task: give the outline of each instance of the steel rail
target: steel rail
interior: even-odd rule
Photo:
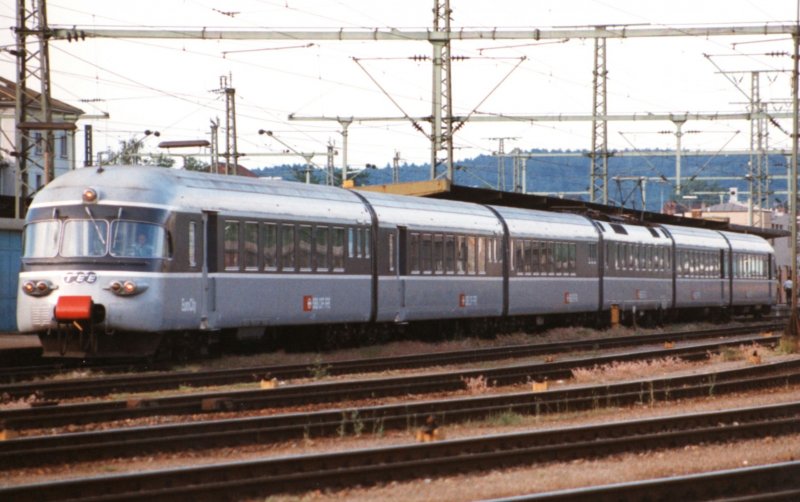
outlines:
[[[494,499],[493,502],[584,502],[588,500],[595,502],[641,501],[668,500],[688,502],[715,500],[758,501],[800,501],[800,486],[797,481],[800,477],[800,460],[769,465],[716,471],[711,472],[606,485]]]
[[[277,388],[194,394],[158,398],[122,400],[71,404],[47,404],[30,408],[0,410],[0,427],[16,430],[76,424],[81,424],[160,415],[176,415],[272,408],[335,402],[345,400],[366,399],[439,392],[451,392],[465,389],[468,379],[481,378],[491,385],[509,385],[545,379],[556,380],[570,377],[573,369],[624,361],[648,360],[666,357],[678,357],[690,359],[701,359],[723,347],[752,343],[775,345],[780,339],[780,335],[746,337],[676,348],[643,350],[599,356],[591,356],[547,363],[536,363],[400,377],[354,380],[301,385],[289,385]]]
[[[355,485],[370,485],[381,482],[438,476],[581,458],[595,458],[627,452],[674,448],[692,444],[729,441],[800,433],[800,423],[797,419],[799,402],[789,404],[665,417],[559,429],[478,437],[419,444],[264,459],[145,472],[85,478],[0,488],[0,499],[21,501],[76,500],[123,500],[156,498],[160,500],[210,500],[322,489],[334,489]],[[797,489],[796,478],[792,478],[790,488]]]
[[[257,382],[263,379],[275,378],[282,380],[313,377],[315,371],[323,370],[329,375],[384,371],[390,369],[404,369],[492,360],[520,358],[573,351],[609,349],[651,343],[675,342],[746,333],[762,330],[783,330],[785,323],[771,322],[738,327],[638,335],[590,340],[529,344],[434,353],[306,364],[252,367],[202,372],[175,372],[167,374],[158,374],[76,379],[18,384],[0,385],[0,394],[10,400],[35,395],[47,400],[107,395],[116,392],[129,392],[173,389],[185,386],[222,385],[238,383]]]
[[[469,420],[481,420],[507,413],[512,413],[538,416],[553,412],[577,411],[605,407],[658,402],[795,384],[800,383],[800,360],[792,364],[741,369],[724,373],[704,375],[701,379],[670,378],[534,393],[529,392],[345,409],[165,425],[13,439],[0,442],[0,470],[171,451],[194,450],[250,444],[267,444],[302,438],[367,434],[390,430],[401,430],[420,426],[431,415],[441,427]],[[800,415],[800,402],[796,411]]]

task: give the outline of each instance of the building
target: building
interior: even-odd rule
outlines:
[[[14,207],[17,181],[16,160],[11,154],[16,151],[16,83],[0,76],[0,331],[14,331],[16,327],[16,302],[18,287],[17,278],[22,250],[22,221],[15,219]],[[54,167],[56,176],[76,167],[75,142],[74,130],[54,131]],[[43,134],[34,132],[33,143],[28,165],[29,174],[28,179],[29,195],[44,186],[44,175],[41,138]],[[51,99],[52,118],[53,122],[65,122],[74,124],[84,112],[80,109],[55,99]],[[28,91],[33,101],[31,105],[34,114],[38,109],[39,93]]]
[[[15,195],[16,171],[16,161],[10,154],[15,151],[16,131],[16,83],[0,76],[0,196],[3,200],[0,204],[0,217],[13,217],[13,199]],[[54,132],[54,159],[55,177],[76,167],[75,130],[60,130]],[[29,193],[34,193],[44,185],[45,176],[43,168],[42,145],[43,133],[34,131],[32,139],[33,146],[29,158],[28,168],[29,172],[28,179]],[[51,98],[52,121],[74,124],[85,113],[81,109]],[[34,113],[39,109],[39,93],[29,90],[32,101],[31,106]]]

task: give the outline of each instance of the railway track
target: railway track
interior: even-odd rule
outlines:
[[[584,502],[588,500],[595,502],[645,502],[674,500],[688,502],[719,500],[755,501],[759,500],[782,501],[793,501],[800,500],[800,487],[797,481],[800,476],[800,462],[783,462],[777,464],[735,469],[609,485],[495,499],[494,502]]]
[[[543,379],[555,380],[570,377],[573,369],[623,361],[649,360],[671,356],[689,359],[701,359],[723,347],[755,343],[774,346],[781,337],[759,335],[701,344],[692,344],[684,347],[641,350],[600,356],[596,355],[555,362],[526,364],[421,375],[282,386],[278,388],[182,395],[159,398],[123,400],[70,404],[45,403],[31,408],[0,410],[0,424],[6,429],[17,430],[99,422],[153,416],[197,414],[225,411],[237,411],[335,402],[340,401],[464,390],[468,379],[482,378],[492,385],[499,386],[530,382]]]
[[[518,345],[447,352],[322,363],[313,365],[303,364],[255,367],[201,372],[174,372],[167,374],[156,374],[93,378],[80,378],[56,381],[0,385],[0,397],[9,400],[35,395],[44,400],[49,400],[107,395],[116,392],[141,392],[210,385],[224,385],[253,382],[271,378],[282,380],[313,377],[316,372],[323,372],[328,375],[336,375],[465,363],[518,358],[585,350],[597,350],[633,346],[650,343],[681,342],[760,331],[783,329],[785,324],[778,322],[768,322],[732,328],[723,328],[576,341]]]
[[[691,444],[734,441],[769,436],[775,437],[800,432],[800,402],[788,404],[676,416],[552,430],[497,435],[400,446],[275,458],[118,475],[102,476],[0,488],[0,499],[20,501],[77,500],[141,500],[151,498],[162,500],[208,500],[335,488],[469,472],[580,458],[597,458],[619,453],[658,449],[676,448]],[[796,476],[784,477],[783,485],[774,485],[773,489],[785,486],[788,478],[792,489],[797,490]],[[724,493],[727,497],[741,492],[733,490]]]
[[[297,413],[269,416],[208,421],[12,439],[0,442],[0,470],[164,452],[191,449],[195,450],[251,444],[263,445],[303,438],[330,437],[374,433],[378,431],[403,430],[420,426],[432,415],[441,427],[461,422],[481,420],[507,413],[536,416],[554,412],[575,411],[664,401],[791,385],[800,383],[800,360],[692,376],[666,378],[556,390],[539,393],[526,392],[398,404]],[[800,402],[795,410],[800,417]]]

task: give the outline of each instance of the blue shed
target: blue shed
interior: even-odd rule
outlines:
[[[13,332],[17,331],[16,314],[16,306],[18,286],[18,275],[20,268],[22,249],[22,235],[23,221],[12,219],[0,219],[0,331]]]

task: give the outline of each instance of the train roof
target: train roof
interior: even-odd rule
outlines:
[[[727,247],[727,242],[720,232],[713,230],[672,225],[663,225],[670,233],[673,237],[677,246],[682,247],[720,249]],[[759,240],[763,242],[763,240],[757,237],[750,237]]]
[[[38,193],[31,204],[31,209],[81,203],[83,190],[91,187],[98,192],[98,205],[127,205],[186,211],[216,211],[246,215],[250,213],[295,216],[300,214],[309,219],[368,224],[371,220],[369,213],[357,195],[349,191],[327,186],[213,174],[150,166],[110,166],[101,168],[82,168],[71,171],[57,178]]]
[[[599,240],[597,230],[589,219],[579,215],[532,210],[527,210],[516,208],[500,206],[492,206],[505,220],[512,237],[521,237],[559,239],[577,239],[595,241]]]
[[[395,195],[373,192],[359,192],[371,204],[377,215],[381,225],[393,225],[406,226],[410,229],[426,230],[427,229],[446,230],[455,232],[502,233],[502,227],[494,214],[486,206],[462,202]]]
[[[597,203],[539,195],[508,192],[491,189],[470,187],[448,184],[444,188],[426,193],[426,197],[521,208],[547,211],[566,212],[586,215],[596,220],[645,225],[661,225],[665,224],[714,230],[722,230],[745,234],[752,234],[768,239],[785,237],[790,234],[785,230],[738,225],[723,221],[681,217],[653,212],[609,206]]]

